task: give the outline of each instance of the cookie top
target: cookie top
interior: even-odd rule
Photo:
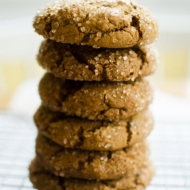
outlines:
[[[69,117],[62,113],[58,112],[54,112],[42,106],[37,110],[34,116],[34,120],[38,128],[39,132],[52,140],[57,143],[67,148],[80,149],[86,150],[109,151],[118,150],[132,145],[145,139],[153,128],[153,118],[150,111],[146,110],[141,112],[137,115],[125,120],[120,120],[111,122],[107,121],[94,121],[83,119],[76,117]]]
[[[82,45],[87,45],[92,46],[95,48],[101,47],[114,48],[122,48],[131,47],[138,44],[148,44],[154,41],[158,34],[158,28],[157,23],[151,13],[147,10],[134,3],[129,0],[92,0],[84,1],[86,0],[76,1],[63,0],[61,1],[57,1],[48,5],[38,13],[34,20],[33,26],[34,26],[36,32],[46,38],[54,40],[58,42]]]
[[[149,154],[149,150],[145,142],[138,143],[129,148],[126,148],[122,150],[111,152],[84,151],[75,149],[67,149],[40,135],[38,135],[36,142],[36,152],[44,167],[56,175],[64,177],[69,177],[87,179],[91,180],[94,179],[105,180],[116,179],[125,175],[128,175],[145,160],[146,160]]]
[[[39,91],[42,101],[43,105],[53,110],[63,112],[67,115],[76,116],[93,120],[108,120],[125,119],[134,115],[143,110],[147,109],[152,100],[152,90],[148,82],[143,79],[139,79],[134,82],[97,82],[75,81],[66,80],[54,77],[52,74],[46,73],[42,79],[39,85]]]
[[[49,72],[53,73],[56,76],[61,78],[75,80],[96,81],[100,81],[104,80],[109,81],[126,81],[133,80],[138,77],[143,77],[152,74],[155,70],[156,65],[157,61],[157,55],[155,50],[151,47],[138,47],[118,49],[106,49],[102,48],[98,49],[95,49],[89,46],[84,46],[72,45],[60,43],[50,40],[46,40],[42,42],[37,58],[39,64]]]
[[[119,190],[123,189],[132,190],[144,190],[149,184],[154,174],[153,168],[151,163],[148,161],[144,162],[141,167],[137,170],[129,177],[124,177],[116,180],[110,181],[92,181],[73,179],[67,179],[60,177],[58,177],[52,174],[46,170],[42,166],[37,158],[35,158],[32,162],[29,168],[30,174],[29,176],[31,181],[33,184],[33,186],[39,190],[66,190],[64,189],[71,190]]]

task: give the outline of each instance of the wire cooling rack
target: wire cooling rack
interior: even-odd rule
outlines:
[[[155,129],[154,130],[149,138],[150,146],[151,144],[152,157],[156,170],[156,175],[147,190],[190,190],[190,121],[181,121],[173,118],[165,121],[156,121]],[[31,118],[28,118],[5,112],[0,112],[0,190],[33,190],[32,185],[28,178],[28,166],[34,155],[34,151],[36,130]]]

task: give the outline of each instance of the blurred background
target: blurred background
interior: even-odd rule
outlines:
[[[28,178],[28,166],[30,161],[34,155],[36,128],[32,121],[32,116],[37,108],[40,104],[38,93],[38,83],[44,72],[38,65],[36,60],[36,56],[40,44],[43,38],[36,34],[32,26],[34,16],[38,10],[52,0],[0,0],[0,151],[0,190],[33,190],[32,186]],[[156,176],[148,190],[190,190],[190,123],[190,0],[135,0],[149,8],[157,19],[160,27],[160,36],[155,44],[160,54],[160,62],[158,66],[157,71],[151,78],[155,91],[155,97],[154,102],[151,106],[155,119],[155,127],[149,139],[150,141],[152,157],[156,170]]]
[[[0,109],[6,109],[11,107],[16,104],[14,100],[20,91],[18,89],[22,88],[25,83],[25,88],[29,88],[29,83],[35,84],[31,81],[36,81],[35,86],[38,80],[43,73],[42,69],[37,65],[36,58],[36,54],[42,38],[35,33],[32,27],[33,19],[37,11],[50,1],[48,0],[0,0],[0,78]],[[153,0],[155,1],[147,0],[138,0],[138,2],[149,8],[153,12],[159,23],[160,27],[160,34],[156,44],[160,54],[160,62],[158,66],[157,71],[153,78],[156,88],[157,88],[170,94],[187,99],[190,98],[190,23],[189,25],[190,17],[190,0]]]

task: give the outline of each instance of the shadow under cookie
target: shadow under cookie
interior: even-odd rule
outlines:
[[[157,61],[157,55],[154,49],[150,47],[138,47],[119,49],[95,49],[89,46],[80,46],[60,43],[50,40],[46,40],[42,42],[37,58],[39,64],[45,69],[49,72],[54,74],[56,77],[73,80],[88,81],[127,81],[131,80],[134,81],[138,77],[143,77],[152,74],[155,70],[156,65]]]
[[[39,87],[39,92],[43,105],[55,111],[59,111],[64,113],[67,115],[76,116],[93,120],[108,120],[125,119],[133,116],[143,110],[147,109],[152,100],[152,90],[149,83],[143,79],[138,79],[133,82],[94,82],[74,81],[66,80],[54,77],[52,74],[46,73],[40,82]]]
[[[149,184],[154,174],[152,163],[148,161],[148,160],[143,163],[140,168],[135,171],[131,176],[121,178],[116,180],[110,181],[93,181],[74,179],[68,179],[56,176],[44,169],[40,162],[36,157],[32,162],[29,169],[30,173],[29,178],[30,176],[30,179],[33,184],[33,186],[39,190],[66,190],[64,189],[71,190],[119,190],[123,189],[132,190],[144,190]]]
[[[145,142],[137,143],[131,147],[116,151],[111,152],[109,151],[100,152],[96,151],[88,151],[73,149],[67,149],[57,144],[45,137],[38,135],[36,142],[36,153],[42,164],[45,168],[56,175],[60,176],[65,177],[79,178],[92,180],[94,179],[105,180],[116,179],[123,176],[131,174],[142,162],[148,158],[149,154],[149,148]]]
[[[153,127],[153,119],[152,114],[148,110],[140,112],[140,113],[130,118],[123,120],[119,120],[111,122],[109,121],[94,121],[83,119],[76,117],[69,117],[62,113],[58,112],[54,112],[45,107],[41,106],[34,115],[34,119],[35,123],[38,128],[39,132],[55,142],[66,148],[74,148],[86,150],[108,151],[112,151],[121,149],[132,145],[138,142],[142,141],[148,136],[151,131]]]

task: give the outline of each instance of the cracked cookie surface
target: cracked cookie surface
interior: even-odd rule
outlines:
[[[36,32],[46,38],[54,40],[58,42],[82,45],[89,45],[95,48],[101,47],[114,48],[120,48],[131,47],[138,44],[139,45],[152,43],[157,37],[158,33],[158,27],[157,23],[151,13],[147,10],[139,6],[128,0],[124,1],[120,0],[108,0],[106,1],[102,0],[76,1],[62,0],[48,5],[36,15],[33,25]]]
[[[111,122],[109,121],[92,121],[75,117],[69,117],[62,113],[58,112],[54,112],[42,106],[38,110],[34,116],[34,120],[38,128],[39,132],[55,142],[67,148],[74,148],[86,150],[109,151],[118,150],[132,145],[145,139],[151,131],[153,127],[153,119],[152,114],[148,111],[142,111],[137,115],[127,119],[123,120],[119,120]]]
[[[38,135],[36,142],[36,153],[41,162],[45,168],[56,175],[64,177],[69,177],[87,179],[91,180],[94,179],[105,180],[116,179],[125,175],[129,175],[145,160],[146,160],[149,155],[149,148],[145,142],[137,143],[131,147],[116,151],[111,152],[109,151],[88,151],[73,149],[68,149],[61,146],[55,143],[47,138],[42,136],[43,135]]]
[[[58,43],[54,41],[50,40],[46,40],[42,42],[37,58],[39,64],[49,72],[52,73],[57,77],[74,80],[97,81],[126,81],[133,80],[138,77],[143,77],[152,74],[155,70],[157,62],[157,54],[155,50],[151,47],[137,47],[121,49],[95,49],[89,46],[81,46],[73,45]]]
[[[54,77],[52,74],[46,73],[42,79],[39,85],[39,93],[41,97],[43,105],[55,111],[59,111],[63,112],[67,115],[74,115],[79,117],[86,118],[92,120],[108,120],[125,119],[134,115],[141,111],[146,109],[152,100],[152,90],[149,83],[143,79],[138,79],[134,82],[97,82],[75,81],[66,80]]]
[[[68,179],[56,176],[47,171],[40,163],[40,162],[36,157],[32,162],[29,168],[30,173],[29,175],[30,179],[33,184],[34,188],[35,188],[39,190],[89,190],[119,190],[123,189],[132,190],[144,190],[149,184],[152,179],[154,172],[151,162],[147,161],[142,164],[140,168],[135,171],[130,177],[124,177],[116,180],[110,181],[93,181],[74,179]]]

